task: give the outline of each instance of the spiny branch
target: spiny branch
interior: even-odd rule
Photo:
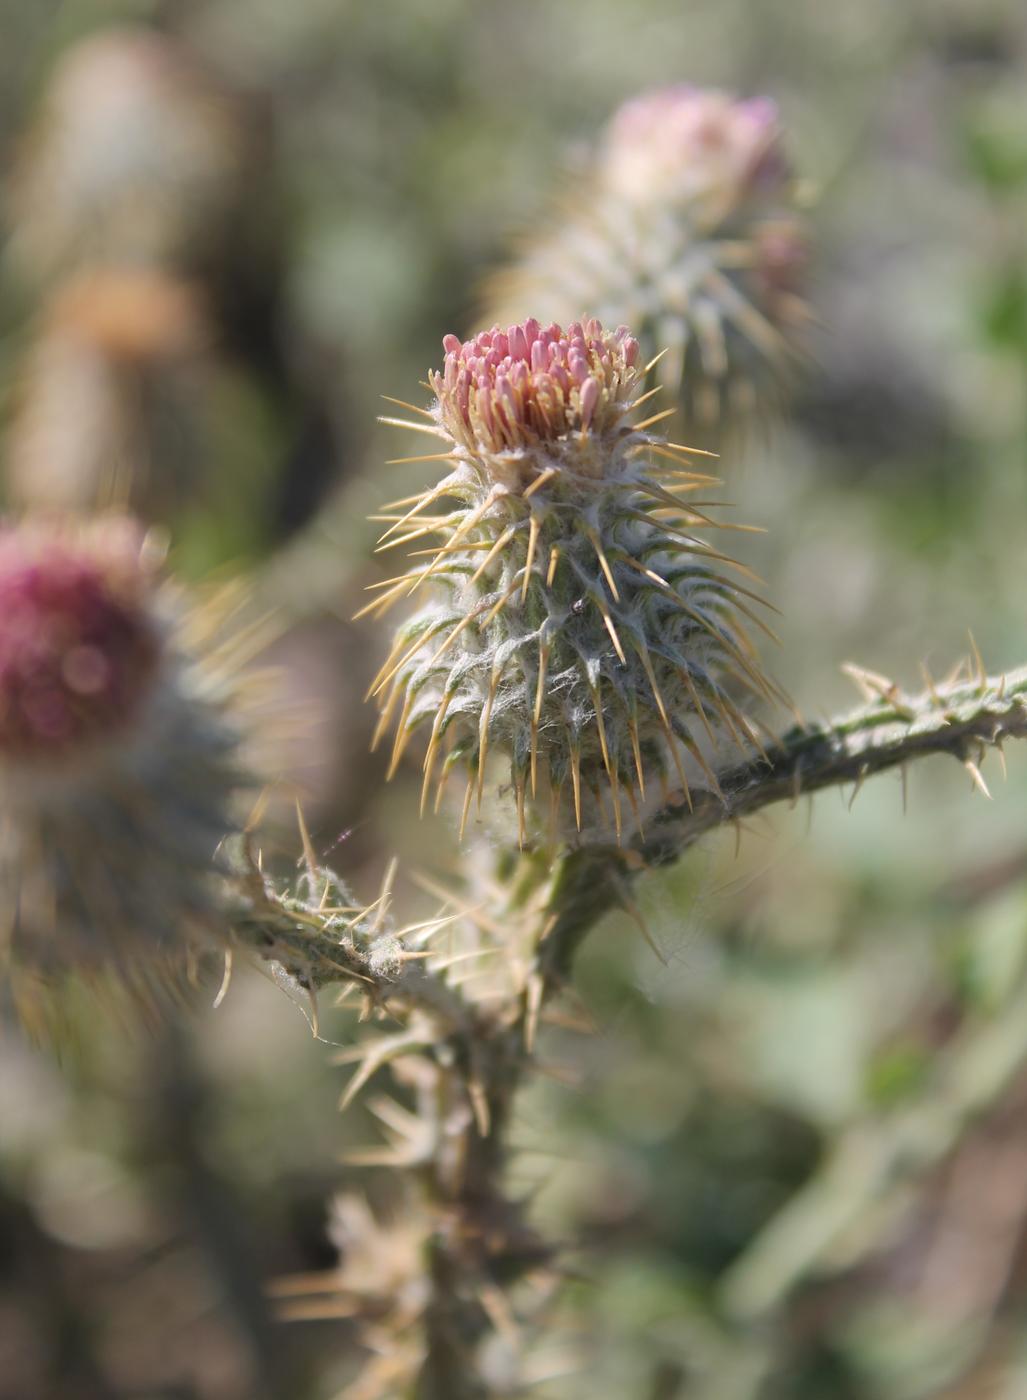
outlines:
[[[357,919],[334,919],[326,912],[294,900],[286,902],[251,863],[237,873],[230,892],[229,926],[233,940],[264,961],[278,964],[315,1000],[320,989],[333,984],[355,986],[371,1006],[401,1006],[427,1012],[446,1034],[472,1040],[475,1031],[473,1010],[456,989],[427,967],[408,945],[410,933],[419,933],[422,939],[450,921],[443,917],[412,930],[402,930],[376,938],[356,936],[361,921],[372,910],[356,911]]]
[[[827,724],[796,724],[761,756],[717,771],[722,797],[708,789],[692,789],[690,806],[682,796],[646,821],[645,831],[625,851],[612,847],[583,847],[566,854],[556,874],[550,914],[557,916],[540,953],[540,969],[547,984],[565,981],[580,940],[611,906],[626,906],[625,887],[642,869],[672,863],[707,832],[749,816],[769,806],[828,788],[852,784],[856,793],[866,778],[931,754],[948,753],[967,768],[977,787],[987,792],[978,764],[987,748],[1001,748],[1004,739],[1027,737],[1027,666],[997,677],[987,677],[980,668],[971,678],[929,688],[911,697],[886,678],[853,666],[846,669],[870,698],[869,703]]]
[[[833,722],[795,725],[759,757],[716,771],[721,793],[693,787],[690,804],[681,796],[647,819],[644,832],[627,846],[591,845],[568,850],[553,870],[538,959],[539,970],[548,991],[567,979],[579,941],[610,907],[631,907],[628,885],[644,869],[671,863],[708,832],[774,805],[828,788],[852,784],[855,794],[867,778],[931,754],[948,753],[967,768],[977,786],[987,792],[978,764],[987,748],[1001,748],[1004,739],[1027,737],[1027,666],[997,677],[975,676],[907,695],[886,678],[851,666],[849,672],[872,700]],[[301,982],[312,990],[334,982],[355,982],[374,1002],[403,1002],[430,1011],[452,1031],[465,1034],[472,1030],[473,1010],[445,980],[416,959],[385,968],[373,949],[327,931],[323,919],[277,902],[262,879],[253,871],[244,883],[245,900],[232,924],[235,936],[263,958],[305,968]]]
[[[847,671],[874,697],[868,704],[827,724],[796,725],[767,750],[766,757],[736,765],[717,773],[725,800],[708,791],[694,792],[692,810],[684,802],[670,805],[649,822],[647,834],[634,846],[647,865],[672,861],[709,830],[747,816],[783,800],[850,783],[858,789],[868,777],[933,753],[947,753],[967,767],[978,786],[982,786],[978,765],[986,748],[1000,748],[1005,739],[1027,737],[1027,666],[997,678],[979,674],[969,681],[930,688],[915,696],[906,696],[894,682],[852,666]]]

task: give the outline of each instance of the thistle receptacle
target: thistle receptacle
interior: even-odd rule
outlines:
[[[407,573],[383,585],[366,611],[376,615],[423,589],[425,603],[401,628],[372,689],[382,708],[378,736],[394,725],[393,770],[414,732],[427,731],[423,800],[459,766],[466,771],[464,822],[475,794],[480,804],[488,754],[503,753],[510,763],[522,842],[528,833],[527,806],[545,805],[552,838],[568,830],[621,837],[627,822],[639,820],[647,794],[674,781],[686,801],[694,784],[718,788],[708,754],[725,736],[742,747],[759,742],[735,700],[739,692],[772,696],[742,622],[759,621],[744,570],[694,533],[720,527],[693,496],[715,480],[690,468],[686,449],[651,432],[662,413],[631,419],[646,399],[638,341],[623,327],[609,333],[595,320],[545,327],[532,320],[467,340],[446,336],[444,369],[429,376],[436,398],[419,423],[400,421],[435,438],[450,472],[418,497],[394,503],[382,549],[437,538]]]

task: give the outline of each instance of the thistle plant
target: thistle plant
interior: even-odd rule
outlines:
[[[726,524],[689,447],[660,435],[654,372],[683,397],[688,421],[735,418],[776,394],[802,313],[792,282],[804,255],[772,106],[679,87],[629,104],[612,122],[595,163],[589,196],[503,286],[517,310],[467,341],[447,335],[426,405],[400,404],[414,417],[385,420],[432,438],[432,451],[399,460],[442,464],[432,485],[385,508],[382,551],[412,547],[409,568],[374,588],[365,613],[375,619],[411,607],[371,688],[380,709],[378,739],[392,735],[391,774],[421,741],[421,809],[444,804],[451,776],[462,779],[461,838],[474,811],[491,830],[466,846],[453,888],[420,878],[436,905],[428,917],[404,917],[393,863],[370,900],[319,855],[301,814],[298,868],[265,859],[235,800],[248,782],[232,661],[250,645],[245,629],[222,644],[216,623],[163,581],[151,541],[122,519],[67,526],[32,520],[0,529],[0,945],[10,986],[28,1021],[70,975],[120,983],[148,1003],[213,953],[224,968],[218,1004],[243,956],[270,966],[274,979],[307,1004],[315,1033],[327,998],[360,1005],[359,1023],[335,1059],[350,1070],[340,1107],[365,1094],[383,1138],[348,1154],[347,1166],[391,1171],[398,1179],[393,1218],[380,1217],[350,1182],[336,1200],[330,1230],[342,1256],[338,1267],[274,1286],[285,1316],[350,1318],[366,1358],[347,1400],[479,1400],[522,1392],[546,1374],[531,1349],[561,1282],[560,1242],[541,1239],[509,1178],[519,1091],[543,1063],[545,1026],[575,1021],[565,1008],[579,946],[614,907],[637,918],[634,884],[716,829],[808,792],[851,785],[933,753],[955,758],[984,793],[983,755],[1027,734],[1027,669],[988,677],[977,654],[947,680],[910,695],[890,678],[850,666],[863,703],[832,722],[779,724],[764,710],[785,700],[758,657],[750,629],[769,633],[751,573],[711,541]],[[871,1153],[861,1130],[824,1192],[814,1178],[782,1262],[773,1234],[733,1268],[729,1308],[759,1325],[847,1231],[874,1239],[895,1224],[879,1193],[933,1156],[1027,1060],[1020,1003],[1015,1031],[977,1074],[952,1076],[950,1100]],[[165,382],[173,348],[201,324],[178,276],[119,269],[68,283],[71,309],[110,356],[146,361]],[[159,319],[169,339],[152,346],[136,300],[169,294]],[[153,261],[176,263],[191,243],[183,224]],[[121,212],[130,245],[147,233]],[[86,199],[87,224],[103,210]]]
[[[666,414],[636,415],[649,400],[638,340],[623,326],[611,333],[591,318],[563,327],[531,320],[461,341],[446,336],[444,368],[429,377],[436,400],[420,421],[393,420],[439,438],[450,472],[414,500],[397,502],[381,547],[390,548],[437,536],[426,560],[383,586],[366,611],[377,616],[422,589],[426,602],[401,628],[372,688],[383,706],[380,733],[395,724],[391,772],[418,729],[427,733],[422,810],[438,777],[438,796],[454,768],[465,770],[464,823],[475,795],[480,809],[489,754],[502,754],[509,764],[522,846],[539,824],[530,814],[541,807],[550,842],[567,833],[616,835],[639,825],[655,790],[666,800],[671,782],[688,802],[694,787],[719,788],[710,757],[726,740],[744,751],[759,747],[758,732],[735,696],[774,697],[744,625],[751,621],[767,632],[745,570],[703,538],[709,530],[733,528],[714,521],[696,496],[716,480],[689,467],[688,449],[651,431]]]
[[[660,353],[658,380],[680,399],[685,424],[691,432],[722,422],[726,427],[774,407],[797,364],[801,331],[808,318],[800,292],[807,250],[792,173],[782,147],[777,107],[766,98],[739,100],[726,93],[680,85],[644,94],[622,105],[601,137],[587,174],[545,228],[527,233],[514,264],[495,278],[486,296],[485,315],[502,323],[531,314],[566,321],[585,307],[608,324],[627,322],[637,332],[646,361]]]
[[[270,964],[281,983],[319,1005],[332,991],[361,1000],[363,1029],[338,1058],[353,1068],[342,1106],[388,1075],[395,1091],[368,1097],[386,1140],[350,1154],[350,1167],[387,1168],[403,1178],[397,1215],[385,1224],[349,1190],[336,1209],[344,1263],[320,1276],[285,1280],[276,1289],[286,1316],[349,1316],[369,1356],[348,1397],[476,1400],[521,1389],[545,1371],[533,1344],[560,1283],[559,1249],[532,1229],[526,1202],[511,1194],[505,1177],[518,1090],[537,1063],[539,1033],[559,1012],[580,943],[613,906],[636,914],[631,885],[647,870],[673,860],[708,831],[800,793],[865,779],[929,753],[953,754],[983,789],[983,752],[1027,733],[1027,674],[988,678],[977,663],[916,697],[883,676],[853,669],[867,703],[830,725],[800,725],[758,744],[750,707],[764,697],[741,641],[736,598],[706,546],[666,533],[664,487],[651,476],[646,454],[668,452],[643,423],[626,424],[640,368],[634,336],[586,323],[566,337],[529,324],[480,342],[450,342],[425,427],[445,436],[454,474],[413,503],[397,533],[432,532],[445,521],[444,545],[392,588],[398,597],[463,555],[463,576],[438,582],[444,598],[518,541],[519,554],[496,572],[487,609],[515,620],[523,597],[547,599],[563,566],[605,581],[604,607],[570,612],[576,643],[605,634],[596,696],[578,731],[591,782],[605,784],[610,808],[624,779],[612,756],[634,751],[612,657],[644,625],[646,647],[666,662],[671,637],[695,686],[668,684],[661,701],[689,736],[703,730],[703,712],[729,743],[697,755],[675,725],[661,726],[655,688],[637,723],[647,793],[645,822],[601,825],[598,796],[578,832],[572,791],[554,789],[567,843],[521,851],[478,844],[468,852],[463,886],[433,891],[443,904],[430,918],[402,919],[394,911],[392,867],[377,898],[365,903],[317,854],[301,820],[303,864],[292,878],[266,867],[246,835],[238,859],[223,857],[241,765],[225,680],[203,663],[205,623],[182,633],[140,535],[121,522],[8,527],[0,543],[0,891],[9,978],[30,1018],[66,975],[114,976],[147,999],[203,952],[220,951],[228,973],[240,953]],[[583,694],[574,644],[568,679],[557,663],[542,688],[535,673],[502,693],[513,716],[489,738],[530,794],[533,731],[539,789],[570,739],[561,690]],[[477,790],[485,757],[475,746],[488,705],[488,684],[455,692],[480,706],[449,748]],[[662,584],[635,596],[628,584],[649,570],[701,619],[676,634]],[[408,725],[419,695],[413,669],[397,703]],[[675,781],[673,739],[703,780]],[[510,636],[537,658],[541,641],[522,620]],[[551,361],[530,384],[518,367],[534,355]],[[507,512],[489,539],[473,534],[500,506]],[[436,604],[443,641],[461,625]],[[426,670],[442,708],[448,690],[430,663]],[[424,511],[447,497],[457,504],[439,520]],[[438,647],[429,625],[406,646]],[[465,676],[479,667],[478,648],[467,648]],[[640,645],[634,685],[649,678]],[[514,735],[528,733],[520,770]],[[559,549],[552,579],[545,547]]]
[[[386,907],[392,882],[364,909],[335,875],[320,866],[309,844],[298,882],[275,881],[252,866],[232,933],[236,943],[281,965],[294,985],[323,996],[332,984],[363,999],[362,1020],[375,1027],[337,1057],[355,1068],[341,1100],[346,1107],[379,1075],[391,1076],[393,1093],[373,1092],[367,1106],[383,1126],[386,1141],[347,1154],[350,1168],[390,1169],[405,1182],[401,1202],[385,1222],[351,1188],[336,1202],[334,1234],[343,1256],[338,1269],[279,1281],[273,1289],[285,1318],[347,1318],[356,1323],[367,1362],[339,1400],[382,1400],[401,1394],[417,1400],[468,1400],[515,1393],[546,1373],[535,1343],[552,1331],[552,1300],[561,1283],[559,1250],[532,1231],[524,1205],[505,1184],[517,1092],[539,1064],[537,1042],[540,1025],[576,1023],[551,1003],[565,992],[580,943],[613,906],[636,914],[630,888],[645,872],[676,859],[710,831],[804,792],[853,784],[932,752],[953,755],[983,789],[980,765],[986,750],[1027,735],[1027,671],[987,678],[974,661],[947,682],[912,696],[886,677],[851,668],[867,702],[830,725],[797,725],[758,753],[717,768],[721,797],[707,789],[691,805],[674,797],[625,848],[588,842],[560,854],[496,852],[480,846],[468,853],[463,893],[435,889],[447,904],[438,917],[399,930]],[[859,1158],[859,1200],[843,1203],[844,1219],[855,1215],[879,1183],[880,1163]],[[819,1218],[801,1260],[820,1257]],[[1022,1063],[1023,1033],[1013,1037],[1008,1053]],[[759,1247],[751,1267],[762,1282]]]
[[[199,934],[221,929],[213,879],[215,851],[237,821],[231,801],[243,782],[238,727],[231,714],[232,687],[221,665],[207,665],[187,648],[187,632],[208,625],[160,586],[152,547],[132,523],[113,518],[78,527],[39,524],[5,525],[0,534],[0,952],[24,1014],[34,1016],[34,992],[60,982],[70,973],[117,981],[145,999],[183,974]]]

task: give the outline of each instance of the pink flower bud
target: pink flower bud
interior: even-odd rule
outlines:
[[[788,165],[779,152],[777,104],[765,97],[737,101],[726,93],[681,85],[653,91],[624,105],[610,123],[603,148],[602,177],[605,183],[623,197],[644,202],[678,199],[715,201],[718,211],[724,198],[735,204],[745,198],[753,182],[783,186],[788,178]]]
[[[626,412],[637,390],[638,343],[623,328],[611,334],[595,318],[571,323],[565,332],[555,323],[544,329],[533,317],[502,332],[497,326],[462,344],[451,334],[442,340],[446,356],[443,374],[433,373],[430,380],[437,397],[441,426],[468,449],[486,454],[556,441],[584,428],[600,434],[615,427]],[[577,384],[581,393],[572,400],[571,387]]]
[[[589,377],[583,383],[580,393],[580,407],[581,419],[583,428],[587,428],[591,422],[600,398],[600,386],[596,379]]]

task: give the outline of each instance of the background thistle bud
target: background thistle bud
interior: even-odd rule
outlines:
[[[740,746],[753,742],[752,729],[731,698],[733,686],[763,697],[771,693],[742,624],[754,595],[728,571],[740,568],[693,533],[717,526],[690,495],[714,479],[688,470],[684,449],[648,431],[661,414],[630,421],[645,399],[638,341],[623,327],[609,333],[595,320],[545,327],[531,320],[466,341],[446,336],[444,368],[429,377],[437,398],[419,428],[441,438],[451,473],[413,502],[398,502],[382,547],[438,536],[427,560],[386,585],[366,611],[379,614],[419,589],[429,594],[423,607],[402,626],[372,689],[382,706],[379,734],[395,724],[392,770],[417,729],[428,734],[422,805],[457,765],[467,770],[464,822],[475,791],[480,801],[488,753],[501,751],[510,762],[523,842],[526,798],[547,799],[551,835],[568,828],[620,835],[651,789],[673,779],[687,801],[696,782],[717,788],[704,748],[725,733]]]
[[[157,271],[130,268],[101,270],[72,277],[50,299],[22,371],[15,414],[9,428],[4,482],[9,500],[28,510],[75,512],[112,504],[163,520],[196,495],[204,477],[215,475],[204,425],[213,416],[211,328],[196,286]]]
[[[65,972],[113,973],[137,992],[148,991],[183,963],[193,935],[216,926],[211,878],[216,847],[233,825],[231,798],[239,783],[236,730],[228,716],[226,683],[182,650],[170,594],[158,588],[141,533],[124,520],[108,520],[77,530],[32,525],[0,530],[0,955],[8,963],[15,994],[25,1007],[33,990],[53,985]]]
[[[237,86],[212,56],[172,33],[139,24],[95,32],[64,50],[48,74],[20,147],[5,206],[10,232],[0,267],[27,295],[23,353],[17,353],[1,489],[14,508],[62,512],[121,509],[171,528],[185,558],[210,557],[211,534],[200,517],[216,518],[223,559],[259,551],[309,518],[339,466],[342,424],[333,351],[304,327],[286,291],[291,223],[275,190],[273,103],[255,89]]]
[[[39,278],[91,265],[150,266],[194,273],[219,258],[254,157],[244,104],[208,71],[183,45],[156,33],[125,28],[94,35],[68,50],[51,77],[35,124],[26,141],[14,185],[12,251],[19,264]]]
[[[626,321],[637,329],[646,360],[664,350],[658,369],[659,380],[681,399],[687,423],[705,425],[773,406],[795,361],[795,339],[807,316],[798,291],[806,258],[802,228],[795,212],[792,174],[781,149],[777,107],[767,99],[737,100],[724,93],[679,85],[640,96],[618,109],[602,137],[587,180],[548,232],[527,236],[518,263],[495,280],[486,309],[489,318],[505,321],[530,309],[547,318],[568,319],[584,305],[607,323]]]

